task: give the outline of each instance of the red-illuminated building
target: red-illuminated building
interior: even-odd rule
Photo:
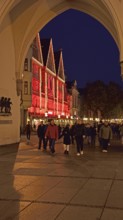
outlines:
[[[76,89],[76,86],[72,86],[70,91],[70,89],[65,81],[64,67],[62,50],[56,51],[54,52],[53,46],[52,39],[40,39],[39,35],[38,33],[32,44],[28,52],[24,65],[23,87],[22,94],[21,99],[22,97],[21,114],[21,127],[24,127],[28,119],[32,122],[32,126],[39,119],[47,121],[48,118],[53,118],[59,122],[68,123],[73,117],[73,113],[75,116],[75,109],[76,111],[79,105],[75,106],[75,100],[77,97],[78,92],[71,92]],[[30,63],[30,68],[28,67]],[[74,111],[72,110],[74,107]],[[77,117],[77,110],[76,115]]]
[[[60,50],[54,53],[52,39],[42,39],[39,45],[39,34],[35,39],[33,43],[33,50],[34,50],[32,58],[32,100],[31,107],[28,108],[29,115],[31,119],[38,118],[46,119],[47,118],[69,118],[70,116],[70,96],[67,92],[65,81],[64,67],[63,60],[62,51]]]

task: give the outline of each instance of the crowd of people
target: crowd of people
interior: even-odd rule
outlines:
[[[57,140],[62,138],[63,142],[64,154],[69,154],[70,149],[70,145],[75,145],[76,147],[76,152],[77,156],[83,155],[83,148],[85,141],[87,145],[94,147],[99,144],[102,149],[102,152],[106,153],[108,151],[108,147],[113,137],[117,138],[121,138],[121,142],[123,145],[123,124],[111,124],[107,121],[102,122],[101,120],[100,123],[89,123],[85,124],[81,119],[77,120],[75,124],[71,125],[71,127],[68,123],[66,126],[62,127],[59,125],[58,126],[55,124],[53,119],[48,123],[50,124],[44,124],[42,120],[36,130],[39,141],[38,144],[38,149],[40,150],[41,148],[46,151],[48,145],[52,154],[56,153],[55,152],[55,144]],[[28,144],[30,140],[31,128],[30,122],[27,123],[25,130],[26,133]]]

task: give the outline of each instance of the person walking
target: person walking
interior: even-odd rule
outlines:
[[[37,134],[39,139],[38,149],[41,149],[42,141],[43,143],[43,149],[46,150],[45,141],[45,124],[44,126],[43,122],[42,120],[38,126],[37,130]]]
[[[90,127],[90,131],[91,141],[91,146],[94,147],[95,146],[96,138],[96,127],[93,122]]]
[[[73,128],[75,128],[75,124],[73,125],[71,125],[70,130],[71,139],[71,143],[74,144],[74,133],[75,129]]]
[[[85,135],[85,129],[84,124],[82,124],[81,120],[78,120],[76,125],[75,128],[75,132],[74,130],[76,143],[77,151],[77,156],[83,155],[83,139]]]
[[[63,130],[61,137],[63,136],[63,140],[64,150],[64,154],[69,154],[69,147],[71,142],[71,138],[70,127],[68,123]]]
[[[101,138],[102,147],[102,149],[103,147],[102,152],[107,152],[108,148],[109,141],[112,139],[112,130],[109,124],[108,125],[108,121],[105,121],[103,125],[101,127],[99,133],[99,138]]]
[[[27,143],[28,145],[30,141],[31,129],[30,121],[28,121],[28,123],[26,125],[25,130],[27,139]]]
[[[91,126],[89,122],[88,125],[87,123],[85,129],[85,133],[87,144],[87,145],[91,145]]]
[[[57,124],[56,126],[53,119],[52,119],[46,130],[45,136],[46,140],[48,137],[49,142],[49,146],[51,151],[51,153],[55,153],[55,142],[58,138],[58,129]]]

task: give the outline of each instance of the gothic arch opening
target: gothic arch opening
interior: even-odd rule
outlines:
[[[22,0],[20,6],[19,4],[13,8],[11,12],[11,16],[13,23],[13,29],[17,35],[17,38],[15,35],[15,40],[17,44],[17,46],[15,43],[16,55],[17,55],[16,60],[16,66],[17,72],[18,72],[22,73],[23,69],[23,64],[24,58],[26,54],[30,44],[34,38],[37,32],[45,26],[48,22],[61,13],[69,9],[73,9],[81,11],[86,13],[90,15],[96,19],[102,24],[106,27],[106,29],[110,32],[119,48],[119,50],[121,49],[120,34],[120,30],[118,26],[118,24],[119,26],[116,15],[114,18],[113,9],[112,5],[106,5],[105,2],[99,1],[98,2],[92,1],[90,4],[90,1],[73,1],[69,0],[65,1],[61,1],[61,3],[54,3],[56,2],[52,1],[47,0],[46,4],[44,4],[39,1],[30,0],[30,4],[24,6],[24,2]],[[23,23],[21,22],[25,22],[24,28],[21,29],[21,31],[17,29]],[[27,22],[27,18],[28,16],[28,20]]]
[[[122,11],[123,5],[123,1],[107,0],[69,0],[44,0],[46,1],[38,0],[31,0],[27,1],[23,0],[0,0],[0,34],[1,56],[0,62],[1,70],[1,80],[0,87],[1,95],[5,97],[11,97],[13,104],[11,120],[11,124],[8,125],[9,130],[9,134],[6,134],[4,123],[0,128],[1,136],[0,143],[14,143],[19,140],[19,136],[20,98],[17,94],[17,87],[20,92],[21,89],[21,82],[23,70],[24,61],[29,47],[38,32],[50,21],[58,15],[65,11],[69,9],[73,9],[81,11],[86,13],[90,15],[96,19],[102,24],[103,24],[113,37],[119,49],[120,55],[120,61],[122,65],[123,59],[123,45],[122,38],[123,34],[122,25],[123,19]]]
[[[65,69],[68,74],[69,78],[73,79],[73,75],[77,76],[80,75],[79,79],[75,78],[78,82],[82,81],[84,75],[88,76],[88,81],[93,80],[100,79],[105,80],[107,76],[110,80],[115,81],[115,76],[118,75],[118,82],[122,83],[121,80],[120,72],[119,55],[119,51],[117,46],[113,38],[109,32],[102,24],[92,17],[82,12],[73,9],[69,9],[56,17],[52,20],[42,29],[41,28],[40,34],[41,38],[52,37],[53,44],[57,50],[61,46],[63,50],[63,57],[65,65]],[[104,72],[101,74],[103,68]],[[98,71],[98,77],[96,74]]]

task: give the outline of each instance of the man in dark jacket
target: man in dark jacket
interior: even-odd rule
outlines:
[[[80,156],[80,153],[82,156],[83,152],[83,138],[85,134],[85,129],[84,124],[82,124],[81,120],[78,120],[76,125],[75,128],[75,132],[74,130],[76,143],[77,149],[77,156]]]
[[[43,143],[43,148],[45,149],[46,148],[45,145],[45,124],[44,126],[43,122],[42,120],[38,126],[37,130],[37,134],[39,139],[39,142],[38,149],[41,149],[42,141]]]

